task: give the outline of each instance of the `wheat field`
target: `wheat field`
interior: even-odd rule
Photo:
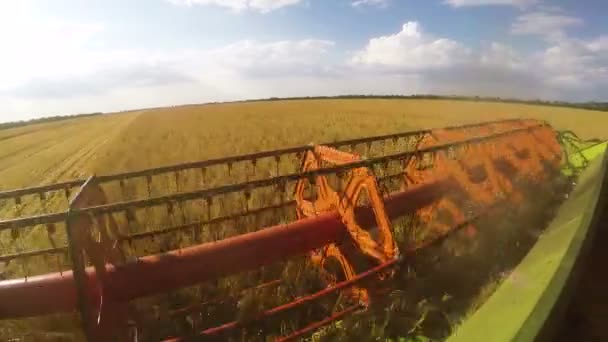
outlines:
[[[608,138],[608,115],[604,112],[567,108],[517,104],[438,100],[358,99],[333,99],[329,100],[301,100],[194,105],[114,114],[26,126],[12,129],[0,130],[0,190],[43,184],[82,177],[95,173],[99,175],[140,169],[177,163],[300,145],[313,142],[317,143],[418,129],[518,117],[547,120],[556,129],[571,129],[584,138]]]
[[[534,118],[546,120],[557,129],[571,129],[584,138],[608,138],[608,132],[605,128],[608,121],[607,113],[576,109],[515,104],[436,100],[386,100],[374,99],[336,100],[302,100],[217,104],[158,109],[143,112],[132,122],[127,130],[99,153],[95,162],[89,165],[91,170],[100,174],[127,171],[175,163],[219,157],[306,144],[311,142],[318,143],[432,127],[438,127],[507,118]]]

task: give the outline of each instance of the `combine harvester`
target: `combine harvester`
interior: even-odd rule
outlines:
[[[581,141],[571,132],[555,132],[548,124],[535,120],[505,120],[493,122],[403,133],[285,149],[66,182],[0,193],[0,208],[12,208],[11,214],[0,222],[0,273],[0,317],[3,321],[50,315],[74,321],[74,313],[79,313],[83,336],[90,341],[208,338],[221,340],[245,338],[263,340],[265,335],[288,341],[309,336],[324,326],[362,312],[386,297],[401,267],[417,254],[455,233],[474,241],[480,232],[475,222],[485,215],[500,220],[500,207],[525,204],[525,187],[567,177],[580,180],[548,228],[514,272],[530,274],[534,286],[514,287],[508,278],[477,312],[461,325],[451,339],[473,341],[489,330],[502,334],[496,341],[514,339],[524,329],[530,341],[541,333],[592,228],[601,192],[606,192],[606,158],[602,156],[607,143]],[[264,306],[248,310],[245,303],[270,292]],[[216,303],[233,303],[238,307],[227,311]],[[284,316],[295,313],[297,321]]]

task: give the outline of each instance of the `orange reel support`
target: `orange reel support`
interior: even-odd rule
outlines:
[[[462,194],[445,194],[439,201],[418,211],[417,217],[431,231],[442,235],[455,226],[454,222],[464,222],[469,205],[489,208],[499,200],[507,198],[515,203],[523,201],[523,196],[514,186],[515,179],[522,176],[535,182],[541,182],[546,176],[547,169],[558,168],[561,160],[561,149],[554,131],[548,126],[540,126],[537,120],[521,120],[523,121],[504,122],[478,127],[471,127],[466,130],[450,129],[439,129],[433,130],[423,137],[417,147],[418,150],[469,138],[493,134],[498,134],[520,128],[528,129],[517,133],[499,137],[495,139],[475,144],[456,147],[459,151],[442,150],[437,152],[420,154],[406,160],[404,167],[404,181],[402,191],[413,185],[423,184],[448,175],[456,180],[462,190]],[[469,236],[475,236],[476,230],[472,224],[468,224],[465,230]],[[457,155],[456,159],[449,154]]]
[[[348,232],[351,239],[340,244],[333,243],[311,253],[311,260],[321,268],[327,282],[331,285],[335,284],[337,280],[336,276],[325,271],[325,266],[329,258],[334,258],[341,266],[344,276],[348,280],[356,276],[353,261],[349,260],[348,255],[352,255],[352,246],[356,247],[364,255],[373,260],[379,265],[397,257],[399,253],[392,235],[391,223],[385,211],[384,204],[376,179],[367,167],[359,167],[348,171],[346,185],[340,192],[332,189],[326,177],[321,175],[315,176],[314,185],[308,180],[299,180],[295,189],[295,198],[297,205],[298,218],[302,219],[315,216],[325,212],[337,211]],[[302,170],[304,172],[320,169],[323,163],[341,165],[362,160],[359,156],[324,146],[317,145],[305,155]],[[371,234],[360,226],[355,215],[355,210],[358,200],[366,193],[375,216],[377,227],[377,241],[373,238]],[[369,305],[369,294],[367,289],[355,286],[346,293],[350,298],[358,301],[364,305]],[[312,198],[304,198],[307,186],[317,195]],[[386,277],[387,273],[383,273],[379,277]]]

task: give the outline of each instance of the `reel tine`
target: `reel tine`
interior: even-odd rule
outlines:
[[[64,195],[67,202],[69,203],[71,195],[70,193],[71,191],[69,187],[65,187],[64,190]]]
[[[176,188],[176,192],[178,192],[179,193],[181,189],[180,184],[180,172],[178,171],[174,171],[174,175]]]
[[[191,237],[193,244],[195,244],[199,241],[197,240],[196,227],[197,225],[194,224],[190,226],[191,230],[190,232],[191,236]]]
[[[276,164],[276,171],[275,176],[279,177],[278,176],[280,175],[280,171],[281,155],[279,154],[274,156],[274,160]]]
[[[178,204],[180,209],[181,219],[181,223],[185,225],[188,221],[186,213],[186,209],[184,209],[184,203],[183,201],[179,201]]]
[[[126,188],[125,179],[123,178],[119,180],[119,184],[121,191],[122,197],[124,200],[128,200],[129,199]]]
[[[0,255],[3,255],[8,253],[9,252],[7,246],[4,244],[2,236],[3,235],[1,231],[0,233],[0,251],[2,251]]]
[[[203,226],[204,227],[202,223],[197,224],[193,225],[195,229],[195,242],[197,243],[201,243],[202,241]]]
[[[393,149],[396,151],[398,150],[399,137],[396,136],[392,138]]]
[[[169,217],[171,222],[173,222],[174,206],[173,202],[171,201],[170,201],[166,203],[167,216]]]
[[[205,198],[207,213],[206,217],[206,221],[208,222],[210,221],[212,217],[211,208],[213,204],[213,197],[210,196]]]
[[[218,217],[224,216],[226,212],[225,207],[225,200],[223,196],[218,196],[217,202],[218,204]]]
[[[250,207],[250,202],[252,194],[251,193],[251,189],[246,189],[243,194],[245,201],[245,206],[244,204],[245,212],[243,213],[248,214],[250,210],[249,205]]]
[[[22,268],[24,273],[24,277],[26,282],[29,276],[29,269],[27,265],[30,258],[26,256],[26,257],[21,258],[22,264]]]
[[[146,181],[148,196],[150,199],[152,196],[152,185],[153,181],[152,176],[153,175],[150,174],[146,175]]]
[[[287,213],[287,209],[286,205],[289,194],[288,186],[287,181],[283,181],[280,183],[281,191],[280,201],[281,207],[281,220],[287,222],[288,215]]]
[[[201,169],[201,187],[204,189],[207,181],[207,168],[203,167]]]
[[[62,261],[63,261],[61,256],[60,254],[56,254],[56,263],[58,272],[62,275],[63,274],[63,270],[64,266]]]
[[[21,234],[20,233],[20,229],[18,228],[11,228],[10,232],[11,234],[11,238],[14,243],[18,238],[19,238]]]
[[[137,218],[137,215],[135,209],[131,208],[128,208],[124,211],[129,233],[132,234],[136,233],[140,230],[139,229]],[[106,216],[106,220],[110,218]]]
[[[254,180],[256,177],[257,161],[258,160],[254,158],[254,159],[251,160],[252,168],[252,173]]]
[[[142,240],[140,240],[140,244],[143,246],[141,248],[143,252],[147,255],[151,253],[150,250],[149,246],[154,244],[155,242],[155,240],[154,235],[151,235],[146,238]]]
[[[51,245],[53,248],[57,248],[57,245],[53,237],[53,236],[56,232],[56,225],[53,223],[47,223],[46,226],[47,236]]]
[[[206,180],[207,168],[204,167],[200,169],[201,179],[201,188],[206,188]]]

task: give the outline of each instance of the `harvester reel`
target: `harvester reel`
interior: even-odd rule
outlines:
[[[219,278],[257,269],[307,253],[327,285],[325,289],[296,298],[273,308],[255,311],[246,321],[252,324],[336,294],[346,296],[348,303],[339,303],[329,315],[319,312],[323,319],[291,332],[285,339],[293,340],[369,305],[391,287],[390,279],[401,261],[390,221],[414,215],[422,225],[407,228],[418,237],[402,254],[414,253],[462,228],[467,232],[465,248],[475,248],[481,239],[470,239],[476,233],[475,220],[503,203],[523,204],[526,184],[539,184],[559,170],[562,157],[561,143],[568,142],[574,150],[586,145],[570,133],[556,133],[545,123],[535,120],[502,120],[493,122],[361,138],[321,145],[311,145],[189,163],[28,188],[0,192],[0,199],[14,205],[14,218],[0,221],[0,230],[15,240],[23,239],[29,230],[45,229],[53,248],[22,251],[16,240],[0,257],[0,264],[12,262],[10,272],[21,278],[19,267],[23,263],[25,279],[0,281],[0,318],[16,318],[79,311],[85,334],[93,341],[127,340],[129,332],[141,332],[144,339],[152,339],[160,320],[190,319],[192,326],[187,333],[219,340],[229,339],[228,332],[244,328],[239,315],[234,321],[215,326],[200,322],[213,312],[208,304],[230,303],[247,291],[281,284],[272,266],[269,270],[254,274],[265,283],[236,293],[219,286]],[[197,303],[169,311],[169,302],[161,301],[161,312],[155,317],[132,312],[134,300],[188,287],[199,286],[199,293],[184,297]],[[70,209],[24,218],[22,198],[38,198],[46,212],[45,203],[58,191],[66,194]],[[31,278],[25,262],[32,257],[57,255],[59,272]],[[105,184],[119,184],[123,201],[108,203]],[[150,255],[143,245],[140,251],[136,242],[159,241],[161,254]],[[69,244],[56,244],[53,239],[62,228],[55,225],[65,225]],[[358,147],[372,157],[366,161],[358,155],[337,150]],[[188,175],[194,173],[203,181],[194,189],[184,189],[190,182]],[[443,246],[458,254],[462,249],[458,239]],[[65,276],[67,263],[61,262],[60,255],[71,258],[72,276]],[[144,227],[137,214],[145,211],[152,219]],[[166,338],[171,334],[185,336],[179,325],[174,333],[158,332]],[[138,262],[126,262],[124,247],[129,255],[138,258]],[[245,170],[244,181],[235,179],[237,170]],[[219,170],[232,177],[209,177]],[[70,203],[69,194],[76,188],[81,189]],[[295,203],[297,221],[288,213]],[[177,247],[166,243],[176,237],[180,239]],[[227,231],[232,235],[219,240],[219,233]],[[294,198],[287,195],[296,180]],[[192,233],[192,244],[180,237]],[[154,188],[155,179],[168,186]],[[117,217],[127,225],[118,230]],[[75,287],[79,298],[75,304],[72,292]],[[143,191],[131,194],[128,185]],[[396,182],[403,186],[391,194]],[[394,153],[386,153],[391,141]],[[281,168],[282,161],[291,165]],[[267,171],[274,166],[276,174]]]
[[[511,124],[505,123],[476,127],[468,131],[445,129],[436,130],[424,136],[416,148],[421,150],[448,143],[461,140],[467,137],[499,133],[503,130],[514,129],[513,125],[529,130],[513,134],[509,137],[500,137],[493,141],[482,142],[472,145],[458,146],[460,158],[454,159],[449,156],[449,150],[443,150],[438,152],[418,154],[406,160],[404,164],[404,179],[402,191],[413,185],[424,184],[448,175],[457,183],[467,202],[489,209],[500,200],[508,199],[516,203],[522,201],[522,195],[514,190],[513,179],[516,175],[522,175],[534,181],[541,181],[544,175],[546,165],[558,167],[561,154],[561,150],[551,129],[542,127],[531,129],[538,122],[532,121],[524,121]],[[433,204],[419,210],[417,216],[421,222],[440,235],[444,235],[453,227],[467,220],[463,200],[457,200],[447,194]],[[502,158],[512,170],[499,169],[495,162]],[[465,226],[467,235],[474,236],[477,230],[468,222]],[[437,218],[437,213],[449,213],[450,219],[448,223]]]

